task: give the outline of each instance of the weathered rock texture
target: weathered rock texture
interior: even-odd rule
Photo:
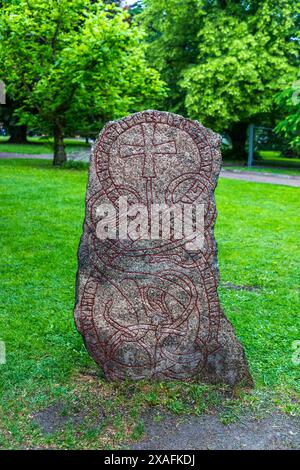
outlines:
[[[145,111],[108,124],[101,133],[92,154],[86,200],[86,212],[83,233],[79,249],[75,317],[77,328],[82,335],[89,353],[102,368],[108,379],[141,379],[147,377],[155,379],[196,379],[212,383],[222,382],[233,385],[241,382],[252,385],[243,349],[236,338],[232,326],[221,311],[217,290],[219,276],[216,245],[213,232],[216,215],[214,192],[221,165],[220,136],[196,122],[171,113],[152,111]],[[96,236],[97,210],[98,204],[109,203],[116,205],[120,196],[127,196],[129,203],[166,203],[205,204],[205,243],[201,250],[189,252],[181,240],[101,240]]]

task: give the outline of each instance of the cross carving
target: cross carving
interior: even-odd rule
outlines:
[[[142,176],[145,178],[156,178],[155,157],[158,156],[173,156],[177,154],[176,144],[174,139],[161,142],[157,142],[156,135],[156,126],[150,126],[144,123],[141,126],[143,142],[141,145],[137,144],[120,144],[120,158],[139,157],[143,158],[143,167]]]

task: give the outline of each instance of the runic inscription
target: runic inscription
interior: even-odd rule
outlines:
[[[82,335],[89,353],[102,368],[107,378],[120,380],[149,378],[189,380],[196,379],[213,383],[222,382],[232,385],[244,381],[248,386],[252,383],[243,349],[236,337],[231,325],[221,310],[217,292],[219,275],[217,263],[217,254],[213,231],[216,215],[214,192],[221,165],[220,136],[196,122],[171,113],[152,111],[145,111],[108,124],[101,133],[92,153],[86,199],[85,222],[78,252],[78,266],[75,317],[77,328]],[[120,220],[122,214],[113,211],[120,207],[120,198],[126,198],[129,209],[129,221],[134,221],[141,235],[141,225],[132,209],[139,206],[139,218],[145,212],[149,225],[155,205],[179,210],[194,205],[203,207],[203,245],[190,252],[186,239],[174,236],[175,221],[170,219],[170,238],[154,239],[145,236],[120,238],[120,229],[109,233],[105,239],[99,239],[99,214],[107,218],[107,224]],[[164,211],[159,223],[163,225],[169,212]],[[197,220],[192,219],[197,233]],[[112,215],[108,216],[109,208],[113,209]]]

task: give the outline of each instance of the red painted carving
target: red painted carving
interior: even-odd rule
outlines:
[[[206,367],[209,356],[220,349],[219,334],[221,312],[217,292],[218,272],[215,266],[216,250],[213,231],[216,214],[213,192],[220,167],[219,137],[197,123],[169,113],[151,111],[136,114],[110,124],[105,128],[96,144],[91,165],[84,232],[79,252],[79,279],[78,296],[75,314],[77,326],[84,338],[90,354],[102,367],[107,377],[113,379],[153,377],[159,378],[192,379]],[[182,240],[99,240],[96,236],[96,208],[100,203],[107,202],[117,205],[119,196],[127,196],[129,203],[180,203],[191,204],[196,202],[205,204],[205,243],[203,249],[188,253]]]

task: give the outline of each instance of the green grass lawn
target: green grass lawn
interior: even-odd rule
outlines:
[[[12,144],[7,142],[8,137],[0,137],[0,153],[2,152],[38,155],[39,154],[49,154],[53,153],[53,138],[48,139],[44,137],[28,137],[28,144]],[[83,140],[69,139],[65,139],[66,149],[67,153],[69,153],[82,150],[91,147],[87,144]]]
[[[294,168],[300,170],[300,158],[287,158],[282,155],[280,151],[269,151],[265,150],[259,152],[260,159],[254,158],[255,165],[268,166],[272,166],[280,168],[281,167]]]
[[[77,263],[76,255],[84,214],[84,199],[87,176],[86,169],[54,169],[50,161],[34,160],[1,160],[0,164],[1,194],[1,286],[0,339],[6,343],[7,363],[0,366],[0,448],[114,448],[131,439],[137,439],[143,432],[142,410],[152,407],[156,410],[158,420],[163,409],[179,414],[190,413],[198,414],[222,403],[224,410],[224,422],[228,422],[245,407],[260,409],[271,405],[293,414],[299,413],[300,380],[300,366],[292,363],[292,341],[300,340],[299,267],[299,190],[295,188],[220,179],[216,195],[219,214],[216,228],[221,276],[220,295],[223,308],[235,327],[238,336],[245,347],[256,386],[253,392],[235,391],[235,398],[224,394],[223,388],[197,384],[184,384],[176,382],[151,384],[146,381],[132,384],[107,383],[98,368],[88,356],[73,321],[74,288]],[[75,427],[70,424],[53,434],[45,435],[30,417],[37,411],[57,402],[63,403],[65,416],[84,412],[84,421]],[[103,412],[103,420],[97,425],[97,415],[100,407]],[[247,290],[250,285],[256,289]]]
[[[260,167],[256,166],[252,167],[241,166],[237,166],[231,165],[233,166],[228,166],[224,167],[224,170],[235,170],[248,172],[249,171],[253,171],[261,173],[283,174],[285,175],[298,176],[300,177],[300,165],[299,168],[290,168]]]

